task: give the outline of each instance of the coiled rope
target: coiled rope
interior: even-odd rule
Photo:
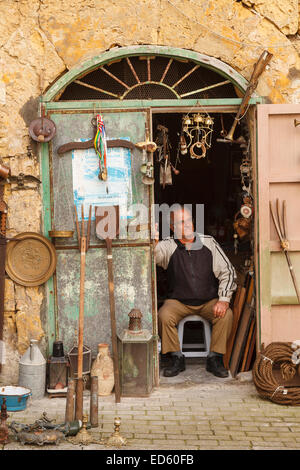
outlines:
[[[296,342],[276,342],[272,343],[265,348],[258,354],[253,367],[253,380],[259,395],[264,398],[268,399],[278,404],[287,405],[300,405],[300,386],[287,386],[283,384],[290,380],[299,372],[300,354],[300,346],[298,341]],[[280,369],[282,379],[278,382],[273,373],[275,367]]]

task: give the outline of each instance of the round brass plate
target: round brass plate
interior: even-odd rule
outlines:
[[[27,286],[37,286],[42,284],[50,278],[54,272],[56,267],[56,255],[55,248],[49,240],[40,234],[32,232],[25,232],[19,234],[14,238],[18,239],[10,241],[7,246],[6,271],[10,278],[20,285]]]

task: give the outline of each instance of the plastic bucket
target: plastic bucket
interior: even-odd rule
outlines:
[[[20,411],[25,409],[27,404],[27,399],[31,394],[31,390],[23,387],[13,386],[9,386],[1,387],[0,385],[0,408],[3,402],[3,398],[6,398],[7,411]]]

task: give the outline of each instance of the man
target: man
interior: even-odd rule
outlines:
[[[157,264],[167,270],[168,286],[168,292],[167,299],[158,312],[158,324],[162,347],[162,354],[171,353],[172,361],[172,366],[164,370],[164,376],[170,377],[175,376],[185,369],[185,358],[180,349],[177,327],[179,321],[188,315],[198,314],[212,323],[212,333],[210,350],[206,364],[206,370],[218,377],[227,377],[228,373],[223,364],[223,356],[226,351],[226,344],[231,331],[233,315],[229,305],[231,297],[237,286],[235,282],[236,274],[232,265],[219,245],[213,237],[194,232],[194,226],[191,212],[183,206],[179,206],[171,213],[170,226],[175,238],[158,241],[158,232],[155,236],[155,256]]]

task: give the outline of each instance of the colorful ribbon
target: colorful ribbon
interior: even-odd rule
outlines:
[[[95,150],[99,158],[99,165],[100,171],[99,178],[106,180],[107,176],[107,164],[106,166],[107,150],[106,137],[105,126],[101,115],[99,113],[96,117],[97,123],[97,129],[94,141]]]

